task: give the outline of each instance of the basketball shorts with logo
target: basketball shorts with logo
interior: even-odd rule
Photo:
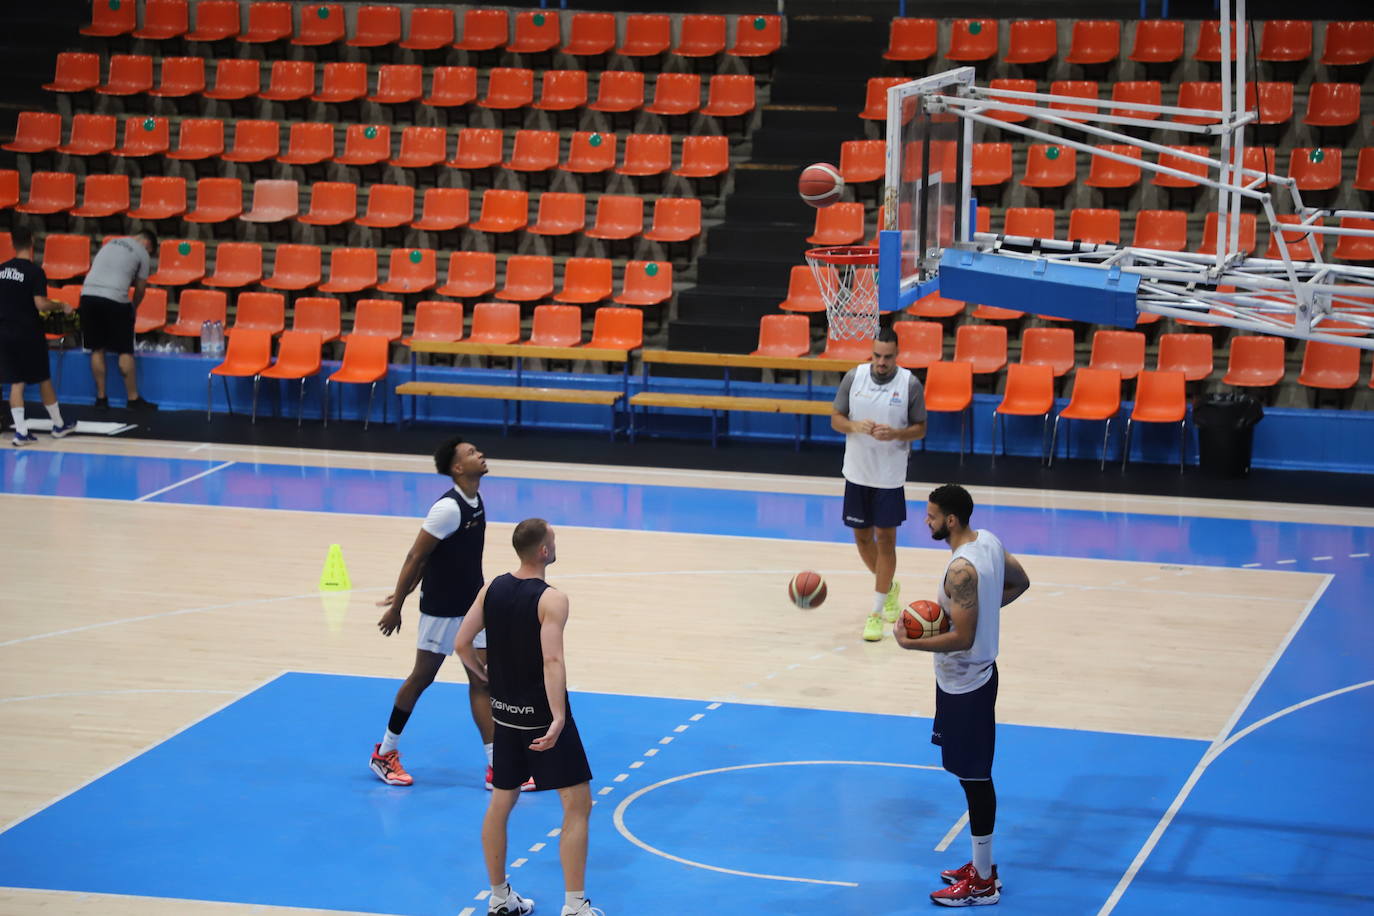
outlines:
[[[0,383],[7,384],[14,383],[37,384],[50,379],[49,353],[45,339],[41,335],[8,336],[0,335]]]
[[[852,528],[896,528],[907,519],[906,499],[904,487],[882,489],[860,485],[846,480],[843,505],[844,524]]]
[[[994,662],[989,680],[979,688],[964,694],[949,694],[936,685],[936,708],[932,728],[931,743],[942,747],[942,767],[960,779],[977,780],[991,779],[995,740],[995,707],[998,685],[998,673]]]
[[[524,729],[496,723],[494,729],[493,768],[492,784],[496,789],[516,790],[532,777],[537,788],[543,790],[564,788],[590,781],[593,775],[574,719],[570,713],[553,749],[542,751],[531,750],[529,744],[546,733],[547,728]]]
[[[454,641],[464,619],[464,616],[450,617],[433,616],[421,612],[417,640],[417,649],[443,655],[452,655],[454,651]],[[477,649],[487,648],[485,630],[480,630],[473,639],[473,646]]]

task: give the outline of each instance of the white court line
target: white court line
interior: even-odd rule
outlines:
[[[458,916],[472,916],[477,911],[472,907],[466,907],[460,911],[459,910]]]
[[[286,673],[286,669],[261,680],[245,691],[234,694],[222,703],[199,717],[135,751],[122,760],[77,785],[68,791],[47,801],[28,813],[0,827],[0,834],[7,831],[66,799],[132,761],[143,754],[181,734],[222,711],[249,694],[257,690]]]
[[[149,694],[180,694],[239,695],[236,691],[216,689],[198,689],[165,688],[161,689],[128,689],[76,691],[0,698],[0,704],[25,701],[80,697],[136,695]]]
[[[943,852],[947,849],[969,821],[969,816],[967,810],[954,824],[938,844],[935,846],[934,851],[939,852]]]
[[[1292,641],[1334,578],[1329,574],[1324,576],[1321,584],[1273,654],[1267,664],[1258,674],[1251,685],[1202,757],[1125,872],[1096,916],[1106,916],[1112,912],[1152,852],[1206,769],[1227,744],[1228,736],[1237,722]]]
[[[210,475],[233,465],[234,461],[227,461],[190,477],[136,498],[133,502],[143,502]]]

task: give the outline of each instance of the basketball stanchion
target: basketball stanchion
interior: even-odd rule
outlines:
[[[871,246],[840,246],[807,250],[806,257],[826,307],[830,339],[868,340],[874,338],[879,330],[878,268],[879,249]]]

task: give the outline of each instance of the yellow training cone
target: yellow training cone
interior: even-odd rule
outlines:
[[[350,578],[342,554],[340,545],[332,544],[329,549],[319,583],[319,591],[347,591],[352,589]]]

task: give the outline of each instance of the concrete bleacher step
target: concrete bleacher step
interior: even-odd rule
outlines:
[[[806,238],[812,227],[808,224],[763,225],[743,227],[727,224],[714,228],[711,233],[708,251],[701,259],[722,257],[727,258],[746,254],[752,259],[783,260],[796,264],[799,250],[806,246]]]
[[[758,320],[756,316],[752,324],[728,324],[721,322],[675,321],[670,324],[668,334],[668,349],[707,352],[747,353],[756,348],[758,336]],[[719,377],[719,370],[712,367],[677,366],[660,370],[659,374],[686,377]]]

